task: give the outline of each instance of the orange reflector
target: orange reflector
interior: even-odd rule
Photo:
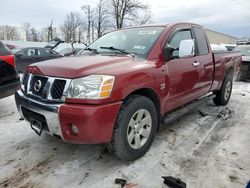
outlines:
[[[100,97],[103,97],[101,98],[105,97],[109,97],[110,93],[110,91],[103,91],[100,93]]]
[[[112,89],[112,85],[104,85],[103,87],[102,85],[101,91],[105,91],[110,90]]]
[[[113,84],[114,80],[113,78],[105,81],[104,81],[103,85]]]
[[[114,78],[110,78],[112,79],[105,80],[102,85],[100,93],[100,97],[102,98],[106,98],[109,97],[112,89],[113,88]]]

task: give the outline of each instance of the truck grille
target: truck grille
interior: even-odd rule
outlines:
[[[64,79],[52,77],[28,74],[27,73],[23,75],[21,86],[22,91],[31,97],[38,99],[44,100],[48,101],[46,100],[61,102],[63,101],[64,92],[68,90],[67,89],[69,85],[71,80],[69,79]]]
[[[39,76],[33,76],[32,81],[31,79],[30,87],[32,94],[39,96],[42,96],[44,88],[48,80],[48,78]]]
[[[29,76],[28,74],[23,74],[22,83],[21,82],[21,87],[23,91],[27,91],[27,87]]]
[[[64,89],[65,87],[66,82],[67,81],[63,80],[56,79],[53,84],[51,90],[51,95],[52,99],[58,99],[62,98]]]

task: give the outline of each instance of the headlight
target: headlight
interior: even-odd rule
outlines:
[[[70,98],[92,99],[101,99],[109,97],[111,93],[113,86],[115,78],[114,76],[104,75],[92,75],[88,76],[76,79],[73,79],[71,83],[69,88],[67,97]]]

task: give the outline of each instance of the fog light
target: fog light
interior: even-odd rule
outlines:
[[[72,124],[71,127],[71,129],[74,134],[78,134],[79,132],[79,131],[76,125]]]

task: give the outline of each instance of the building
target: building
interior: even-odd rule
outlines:
[[[231,36],[229,35],[214,31],[207,29],[205,29],[206,32],[209,40],[211,44],[231,44],[233,45],[237,43],[238,38],[236,37]]]

